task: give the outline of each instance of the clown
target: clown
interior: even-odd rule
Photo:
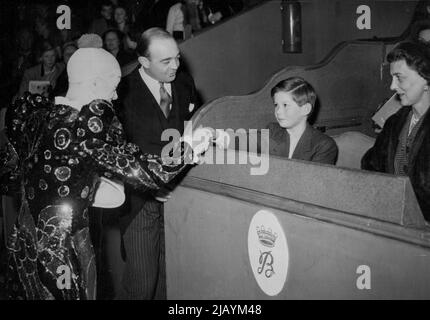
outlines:
[[[123,182],[131,184],[143,192],[150,189],[157,189],[177,175],[185,166],[184,156],[198,161],[198,155],[208,148],[209,141],[193,151],[188,143],[178,142],[173,154],[181,157],[165,159],[141,152],[138,147],[125,141],[122,127],[117,118],[111,103],[116,97],[116,89],[121,77],[120,67],[113,56],[101,48],[101,39],[97,36],[84,35],[80,40],[80,48],[71,57],[67,67],[69,87],[66,97],[56,97],[55,105],[43,96],[26,93],[7,111],[6,130],[9,141],[7,156],[16,163],[9,175],[10,190],[18,190],[21,197],[21,205],[16,222],[8,242],[9,266],[7,282],[9,299],[96,299],[96,272],[93,249],[90,238],[88,212],[88,206],[114,207],[121,205],[124,200]],[[198,128],[193,134],[202,135]]]

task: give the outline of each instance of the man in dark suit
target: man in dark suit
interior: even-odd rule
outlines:
[[[151,28],[144,32],[138,41],[137,52],[140,65],[123,79],[119,92],[119,99],[122,101],[120,115],[127,138],[141,148],[143,152],[161,154],[163,148],[169,141],[161,141],[162,132],[167,129],[176,129],[182,134],[184,130],[184,122],[190,119],[197,107],[197,96],[193,79],[188,74],[178,71],[180,55],[179,48],[171,35],[161,28]],[[163,202],[168,198],[166,190],[156,195],[150,194],[143,195],[130,190],[127,201],[129,205],[128,213],[123,219],[123,223],[126,227],[123,236],[126,259],[126,263],[123,279],[123,288],[120,298],[131,299],[166,299],[164,231]]]
[[[387,60],[390,64],[390,71],[392,78],[391,89],[396,92],[402,108],[389,118],[385,123],[382,131],[378,136],[373,147],[367,151],[362,160],[362,169],[400,175],[409,177],[420,207],[425,219],[430,222],[430,106],[430,50],[427,44],[419,43],[403,42],[396,46],[387,56]]]

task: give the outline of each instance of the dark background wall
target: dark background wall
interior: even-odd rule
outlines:
[[[269,1],[261,5],[210,29],[181,44],[181,49],[199,90],[204,101],[227,95],[240,95],[247,94],[262,87],[274,73],[286,66],[314,64],[321,61],[340,41],[378,37],[393,37],[401,35],[409,24],[416,5],[418,1],[401,1],[369,0],[365,1],[345,0],[310,0],[300,1],[302,9],[302,53],[288,54],[282,52],[281,35],[282,28],[280,7],[281,1]],[[356,12],[358,5],[368,5],[371,9],[371,30],[357,30],[356,21],[359,16]]]

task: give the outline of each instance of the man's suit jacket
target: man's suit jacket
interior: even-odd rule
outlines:
[[[329,164],[335,164],[338,152],[337,146],[334,140],[330,137],[313,128],[313,127],[307,124],[306,128],[298,142],[291,159],[303,160]],[[288,132],[277,123],[272,123],[268,125],[269,133],[269,154],[276,155],[282,157],[288,157],[289,153],[289,137]]]
[[[161,141],[162,132],[167,129],[172,128],[178,130],[181,135],[184,129],[184,122],[190,119],[198,107],[197,93],[192,77],[186,73],[178,72],[175,79],[171,84],[173,103],[168,119],[166,119],[158,103],[140,76],[139,67],[122,79],[119,89],[119,110],[118,115],[123,125],[126,138],[140,147],[143,152],[160,155],[163,147],[170,141]],[[140,210],[145,200],[149,195],[144,195],[140,192],[134,191],[130,191],[130,195],[128,203],[129,207],[128,211],[134,216]]]
[[[430,111],[427,111],[421,124],[417,132],[413,143],[409,151],[408,174],[422,212],[426,220],[430,222]],[[390,117],[386,122],[381,133],[379,134],[373,147],[367,151],[362,160],[362,169],[394,174],[394,160],[399,140],[400,133],[408,118],[411,107],[402,107],[399,111]]]

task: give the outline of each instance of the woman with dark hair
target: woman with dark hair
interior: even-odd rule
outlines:
[[[100,5],[100,17],[93,20],[90,25],[88,32],[98,34],[100,37],[107,30],[113,27],[112,14],[113,10],[113,6],[111,2],[106,0],[103,0],[101,4]]]
[[[38,58],[39,64],[31,68],[27,69],[24,73],[19,90],[17,94],[18,97],[22,96],[27,90],[33,93],[41,93],[46,96],[48,96],[50,91],[55,88],[57,80],[64,68],[64,63],[57,63],[57,50],[49,41],[42,41],[36,48],[36,55]]]
[[[429,111],[430,101],[430,48],[425,44],[421,43],[403,42],[396,46],[387,56],[387,60],[390,64],[390,72],[392,76],[391,90],[396,92],[402,108],[387,120],[373,147],[362,158],[362,169],[401,175],[409,176],[412,186],[425,219],[430,222],[430,115]]]
[[[111,29],[106,31],[103,35],[103,47],[115,57],[119,63],[121,67],[131,62],[138,57],[134,54],[129,52],[124,49],[123,40],[124,34],[123,36],[122,32],[116,29]]]
[[[130,17],[129,12],[125,5],[119,4],[114,11],[114,24],[117,29],[122,32],[122,38],[123,46],[124,50],[129,51],[133,51],[136,47],[136,41],[134,41],[136,35],[136,31],[130,23]]]
[[[122,32],[123,34],[127,34],[130,32],[129,17],[127,9],[125,6],[120,5],[114,8],[114,21],[116,28]]]

